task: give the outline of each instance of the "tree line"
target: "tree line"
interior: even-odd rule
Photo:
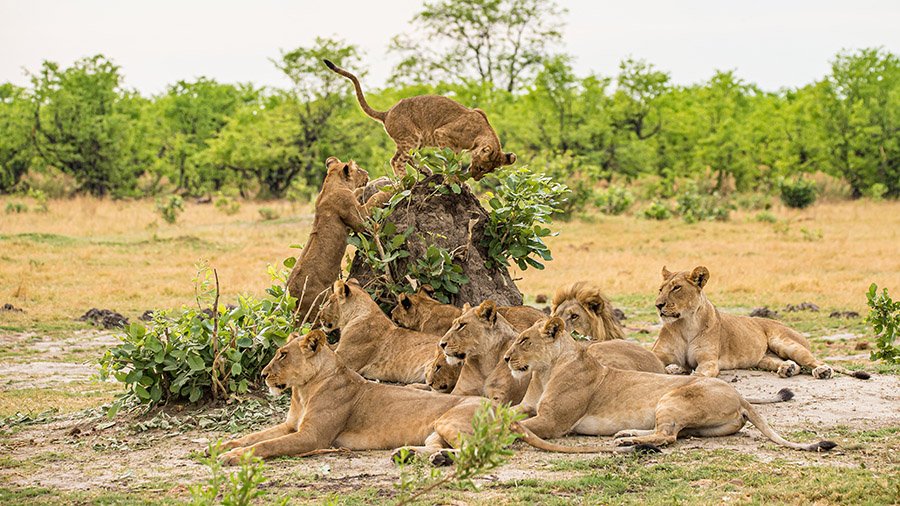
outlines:
[[[520,161],[580,189],[652,175],[662,187],[678,178],[701,180],[706,191],[768,191],[778,180],[822,172],[845,180],[853,196],[900,197],[900,58],[882,47],[843,51],[834,56],[828,75],[801,87],[766,92],[733,71],[715,71],[708,81],[685,86],[672,83],[670,74],[641,59],[624,58],[616,76],[578,75],[573,69],[571,56],[556,50],[563,39],[562,8],[541,0],[439,0],[427,3],[412,21],[413,32],[396,36],[388,49],[401,57],[386,88],[366,90],[369,103],[384,110],[403,97],[429,93],[449,95],[465,105],[486,110],[505,147],[517,153]],[[161,94],[146,97],[124,85],[121,68],[103,54],[84,58],[65,68],[49,60],[29,74],[30,86],[0,85],[0,193],[26,190],[31,175],[67,174],[76,191],[101,196],[136,197],[174,192],[195,195],[221,191],[261,198],[304,197],[314,194],[323,177],[323,160],[330,155],[353,158],[373,174],[387,173],[393,145],[382,129],[359,111],[350,84],[330,73],[320,62],[325,57],[365,77],[365,59],[356,46],[340,40],[319,37],[313,45],[283,52],[271,61],[292,83],[284,89],[225,83],[206,78],[172,84]]]

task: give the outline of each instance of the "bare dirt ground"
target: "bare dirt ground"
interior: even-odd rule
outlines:
[[[155,492],[179,499],[186,494],[186,486],[204,479],[209,471],[195,458],[211,439],[231,436],[222,426],[223,420],[211,421],[208,429],[199,429],[196,424],[180,423],[188,413],[169,410],[165,417],[122,415],[111,421],[95,409],[56,416],[50,423],[18,426],[0,437],[0,452],[9,460],[0,469],[0,482],[13,487],[40,487],[62,492],[78,491]],[[816,380],[807,375],[786,379],[760,371],[727,371],[721,376],[747,397],[771,394],[786,386],[797,394],[791,402],[758,407],[778,431],[800,440],[834,439],[842,446],[826,455],[787,451],[769,442],[750,425],[731,437],[683,440],[664,451],[668,453],[721,450],[752,454],[763,462],[784,458],[800,466],[820,464],[843,467],[860,467],[877,442],[866,444],[841,438],[848,431],[900,427],[900,376],[876,374],[868,381],[839,376],[830,380]],[[317,493],[342,493],[366,487],[391,495],[400,472],[389,460],[389,451],[373,451],[319,456],[305,459],[281,459],[268,464],[266,488],[304,490]],[[0,362],[0,389],[54,386],[61,388],[92,381],[94,365],[65,362],[73,343],[89,353],[114,343],[109,333],[84,332],[72,337],[70,345],[25,334],[0,336],[3,345],[33,348],[34,361],[24,363]],[[519,443],[510,462],[478,481],[484,484],[509,484],[531,479],[556,480],[574,476],[561,463],[589,459],[593,456],[546,454]],[[276,411],[251,422],[255,428],[278,422],[281,415]],[[880,448],[881,457],[895,463],[900,461],[897,448]],[[565,445],[594,442],[596,438],[572,437],[563,440]],[[195,421],[203,411],[191,413]]]

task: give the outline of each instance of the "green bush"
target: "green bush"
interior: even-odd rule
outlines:
[[[267,207],[262,207],[257,210],[263,221],[269,221],[277,219],[281,216],[275,209]]]
[[[209,444],[207,457],[201,457],[200,461],[209,468],[211,476],[205,483],[193,485],[189,488],[191,495],[191,504],[195,506],[204,506],[218,504],[225,506],[246,506],[253,504],[254,500],[264,495],[265,491],[258,488],[265,480],[263,473],[265,469],[262,459],[255,457],[249,452],[242,454],[237,471],[230,475],[225,474],[222,463],[217,459],[221,453],[221,446],[220,442]]]
[[[462,284],[468,283],[469,279],[463,273],[462,267],[453,262],[453,257],[447,249],[433,245],[429,245],[424,256],[411,263],[410,276],[421,284],[429,284],[434,290],[434,297],[444,303],[450,303],[450,294],[456,294]]]
[[[696,186],[688,185],[687,189],[678,196],[676,200],[676,213],[681,216],[686,223],[695,223],[701,221],[728,221],[730,214],[730,206],[719,198],[717,194],[704,194],[698,191]]]
[[[543,264],[534,257],[547,261],[552,259],[551,252],[542,239],[551,235],[550,229],[541,226],[542,223],[549,223],[552,215],[560,210],[569,191],[566,185],[553,182],[549,177],[537,175],[526,168],[508,170],[499,177],[500,183],[493,192],[487,192],[486,196],[489,207],[489,220],[485,227],[485,244],[489,249],[488,267],[507,267],[510,261],[515,262],[523,271],[530,266],[543,270]]]
[[[627,189],[615,186],[610,186],[605,190],[598,192],[596,197],[595,204],[599,210],[605,214],[612,215],[618,215],[624,213],[631,207],[635,200],[634,195]]]
[[[151,406],[176,401],[194,402],[208,398],[225,398],[235,393],[244,393],[259,386],[260,372],[271,359],[275,352],[295,329],[294,314],[296,300],[289,295],[282,284],[276,284],[267,289],[267,296],[259,300],[245,295],[238,298],[236,307],[228,310],[220,305],[206,312],[199,308],[199,298],[208,293],[208,271],[203,282],[198,283],[198,306],[170,312],[161,311],[153,313],[153,321],[146,327],[138,322],[127,326],[123,335],[118,336],[122,343],[109,349],[100,360],[100,379],[113,377],[125,384],[126,391],[113,407],[112,413],[126,401],[134,401]],[[283,283],[283,274],[274,277]]]
[[[5,208],[5,214],[19,214],[28,212],[28,207],[26,204],[19,202],[8,202]]]
[[[666,220],[672,217],[672,212],[667,204],[659,200],[654,200],[651,204],[642,211],[641,215],[646,219],[661,220]]]
[[[877,284],[871,284],[867,293],[867,304],[871,309],[866,321],[871,324],[876,337],[876,349],[871,354],[871,360],[881,360],[890,364],[900,364],[900,349],[894,344],[900,334],[900,300],[895,302],[890,297],[886,287],[879,295]]]
[[[214,206],[223,213],[230,216],[237,214],[240,210],[241,206],[240,202],[236,199],[223,194],[219,192],[214,202]]]
[[[789,207],[799,209],[803,209],[810,206],[815,202],[817,195],[816,188],[813,182],[807,181],[803,179],[798,179],[793,182],[786,180],[782,181],[780,188],[780,197],[782,202]]]
[[[770,212],[766,211],[761,211],[755,215],[754,219],[758,222],[771,223],[775,223],[778,221],[776,216]]]
[[[176,223],[178,217],[184,210],[184,203],[182,198],[177,195],[169,195],[168,197],[156,199],[156,208],[158,212],[166,222],[172,224]]]

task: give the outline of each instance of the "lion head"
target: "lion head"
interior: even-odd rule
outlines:
[[[332,292],[325,301],[319,315],[319,325],[327,332],[342,328],[352,316],[358,313],[368,311],[371,300],[368,295],[355,279],[351,279],[346,282],[340,280],[334,281]]]
[[[502,166],[512,165],[516,162],[517,158],[515,154],[510,152],[504,152],[500,149],[499,140],[495,146],[489,144],[476,149],[472,154],[472,160],[470,168],[470,172],[476,181],[480,180],[483,176]]]
[[[398,302],[391,312],[391,319],[399,326],[412,329],[421,329],[422,324],[428,319],[436,307],[444,306],[439,302],[430,296],[435,292],[430,285],[423,285],[413,294],[401,293],[398,297]]]
[[[425,378],[427,385],[437,392],[450,393],[454,388],[462,368],[462,363],[457,363],[452,365],[448,363],[442,349],[438,347],[434,359],[427,370]]]
[[[584,282],[578,282],[558,290],[554,296],[552,303],[552,315],[562,319],[570,332],[575,332],[589,337],[593,340],[600,341],[615,339],[621,339],[625,337],[621,326],[614,315],[612,306],[608,298],[596,287]]]
[[[690,272],[685,271],[674,273],[663,267],[662,272],[663,282],[660,287],[659,294],[656,300],[655,305],[664,323],[672,323],[687,314],[692,314],[696,312],[705,299],[702,290],[709,278],[709,272],[706,267],[698,266]]]
[[[339,181],[351,189],[356,189],[364,186],[368,183],[369,177],[368,172],[358,166],[355,161],[351,160],[345,163],[340,161],[337,157],[331,156],[325,162],[327,170],[326,179],[330,181]]]
[[[550,368],[558,355],[560,350],[559,342],[566,332],[565,322],[559,317],[552,317],[547,319],[536,322],[533,326],[521,333],[506,352],[504,359],[515,378],[521,378],[534,371],[540,371]]]
[[[441,339],[439,345],[443,351],[449,364],[457,364],[464,360],[466,356],[479,354],[483,346],[487,344],[486,334],[491,333],[497,322],[497,309],[495,304],[492,300],[487,300],[475,308],[464,306],[462,314],[455,319],[451,327]]]
[[[327,344],[327,338],[321,330],[314,330],[303,336],[294,333],[287,343],[279,348],[272,359],[262,371],[262,375],[269,390],[272,395],[280,395],[285,389],[304,385],[316,377],[322,369],[335,363],[335,358]]]

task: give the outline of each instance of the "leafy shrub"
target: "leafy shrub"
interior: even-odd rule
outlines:
[[[35,212],[45,213],[49,211],[48,204],[48,197],[46,193],[40,189],[30,188],[27,193],[28,197],[32,198],[35,202]]]
[[[489,254],[488,267],[507,267],[510,261],[514,262],[524,271],[529,265],[541,270],[544,266],[535,256],[543,260],[552,260],[551,252],[542,239],[551,235],[550,229],[541,226],[542,223],[549,223],[552,215],[560,210],[569,190],[565,185],[553,182],[549,177],[537,175],[526,168],[506,170],[494,192],[487,192],[486,197],[490,209],[488,222],[485,227],[485,239]]]
[[[602,213],[610,215],[618,215],[623,213],[629,209],[635,200],[634,195],[628,190],[624,188],[615,186],[609,186],[605,191],[598,192],[595,204]]]
[[[798,179],[792,183],[787,180],[782,181],[780,188],[780,198],[785,205],[792,208],[803,209],[811,205],[815,202],[817,194],[814,183],[802,179]]]
[[[415,263],[411,264],[410,275],[420,283],[430,285],[434,290],[434,297],[444,303],[450,303],[449,294],[457,294],[460,286],[470,280],[464,275],[462,267],[454,263],[452,255],[447,249],[433,245],[429,245],[423,257],[416,259]]]
[[[241,206],[240,202],[236,199],[223,194],[219,192],[214,202],[214,206],[223,213],[230,216],[237,214],[240,210]]]
[[[642,211],[641,215],[646,219],[661,220],[666,220],[672,217],[672,212],[667,204],[659,200],[654,200],[651,204]]]
[[[900,364],[900,348],[894,344],[900,334],[900,300],[895,302],[890,297],[886,287],[879,295],[877,285],[872,282],[867,293],[867,304],[871,309],[866,321],[871,324],[876,337],[876,349],[871,354],[871,360],[881,360],[890,364]]]
[[[865,193],[870,198],[875,201],[881,201],[888,192],[889,191],[888,187],[884,184],[880,183],[875,183],[869,187]]]
[[[730,206],[719,198],[715,193],[711,195],[702,193],[697,189],[696,185],[688,185],[685,191],[678,196],[676,200],[676,213],[681,216],[686,223],[695,223],[701,221],[728,221],[730,213]]]
[[[10,202],[6,204],[5,210],[6,214],[19,214],[28,212],[28,207],[26,204],[19,202]]]
[[[736,206],[741,209],[748,210],[759,210],[766,211],[772,208],[772,201],[770,195],[759,192],[757,193],[747,193],[738,195],[735,199]]]
[[[228,476],[218,458],[221,453],[221,446],[220,442],[209,444],[209,455],[199,460],[210,469],[211,475],[206,483],[190,486],[191,505],[202,506],[220,504],[224,506],[247,506],[266,493],[258,488],[265,480],[263,473],[265,466],[261,458],[253,457],[250,452],[244,453],[240,458],[238,471]]]
[[[172,224],[176,223],[178,217],[184,210],[184,203],[182,198],[177,195],[169,195],[168,197],[156,199],[156,208],[158,212],[166,222]]]
[[[296,300],[287,293],[283,285],[284,273],[276,275],[270,266],[270,274],[280,282],[267,289],[267,297],[258,300],[248,296],[239,297],[235,308],[227,309],[217,304],[209,311],[200,310],[200,300],[209,294],[209,274],[207,269],[198,283],[198,307],[169,312],[162,311],[154,312],[152,322],[146,327],[139,322],[126,326],[124,335],[118,336],[123,343],[109,349],[100,360],[102,380],[112,376],[125,384],[126,391],[112,409],[112,414],[126,401],[134,401],[152,406],[173,401],[196,401],[207,398],[225,398],[234,393],[244,393],[258,386],[260,372],[295,328],[294,315]]]
[[[518,439],[519,434],[512,432],[511,425],[525,416],[506,406],[494,406],[488,401],[484,401],[473,418],[473,434],[461,436],[459,451],[453,458],[454,468],[450,473],[443,473],[438,468],[426,473],[423,467],[408,467],[410,456],[403,452],[394,460],[401,468],[401,477],[398,486],[400,497],[398,504],[407,504],[440,487],[450,484],[463,488],[475,488],[472,479],[502,465],[513,452],[508,447]]]
[[[269,221],[277,219],[281,216],[275,209],[267,207],[262,207],[257,210],[263,221]]]

